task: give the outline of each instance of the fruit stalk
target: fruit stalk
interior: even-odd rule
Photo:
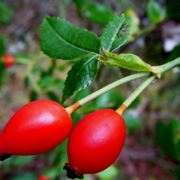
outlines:
[[[122,115],[129,106],[140,94],[155,78],[155,76],[152,76],[146,80],[131,94],[122,104],[116,111],[117,112],[121,115]],[[180,57],[179,57],[175,59],[174,60],[162,65],[158,66],[154,66],[153,68],[156,73],[157,71],[157,73],[159,77],[165,72],[178,65],[180,65]]]
[[[75,111],[83,105],[89,102],[97,97],[101,95],[118,86],[128,82],[136,79],[145,77],[149,76],[149,73],[135,73],[137,74],[130,75],[126,77],[120,79],[104,87],[89,95],[73,104],[66,108],[66,111],[70,114]]]
[[[155,76],[152,76],[147,79],[136,89],[135,90],[119,107],[116,111],[118,114],[122,115],[132,102],[140,95],[143,91],[155,78]]]

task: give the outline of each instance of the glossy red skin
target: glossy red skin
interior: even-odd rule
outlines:
[[[51,100],[39,100],[28,103],[17,111],[12,117],[7,124],[1,133],[0,138],[0,154],[27,155],[33,155],[37,154],[44,153],[53,149],[59,144],[67,137],[71,130],[72,126],[72,120],[70,116],[64,108],[63,106]]]
[[[7,68],[9,68],[13,66],[15,62],[15,59],[13,55],[9,54],[4,54],[2,58],[3,60],[4,66]]]
[[[68,142],[68,152],[69,166],[74,169],[80,174],[96,173],[102,171],[108,167],[117,159],[122,148],[124,143],[126,133],[126,129],[124,121],[120,115],[111,109],[102,109],[94,112],[86,116],[81,120],[79,122],[74,128],[71,133]]]

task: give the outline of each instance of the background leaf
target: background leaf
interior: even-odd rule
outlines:
[[[5,82],[6,79],[5,74],[5,68],[3,63],[1,61],[0,64],[0,89],[1,87]]]
[[[5,55],[6,50],[5,43],[5,39],[2,37],[0,37],[0,55],[1,57],[4,53]]]
[[[76,62],[68,73],[68,75],[65,82],[65,86],[63,90],[63,96],[62,101],[63,101],[73,94],[76,91],[82,90],[83,89],[89,85],[90,85],[93,79],[95,78],[97,70],[97,59],[96,61],[97,55],[92,54],[88,54],[88,55],[82,57],[80,61]]]
[[[92,2],[88,4],[87,5],[84,9],[85,11],[85,13],[84,13],[88,20],[94,23],[96,23],[103,26],[110,22],[115,16],[114,12],[109,8],[103,4],[101,4],[96,2]]]
[[[180,12],[179,14],[180,1],[165,0],[167,12],[168,17],[172,19],[173,18],[177,20],[180,20]]]
[[[164,21],[164,19],[166,15],[165,9],[162,9],[164,8],[159,5],[161,4],[159,4],[154,0],[149,0],[147,5],[147,9],[148,17],[149,18],[151,22],[155,24],[161,22],[163,19]]]
[[[124,101],[125,97],[120,94],[120,93],[112,91],[110,91],[106,92],[105,94],[103,94],[95,99],[94,102],[95,102],[93,107],[95,108],[93,109],[109,108],[115,109],[118,108],[119,105]]]
[[[4,23],[5,24],[10,22],[13,16],[13,12],[11,8],[4,2],[0,1],[0,23]]]
[[[173,159],[176,160],[180,161],[180,125],[179,120],[173,119],[172,119],[169,123],[157,122],[156,126],[156,130],[157,140],[160,146],[165,153],[167,155]]]
[[[98,53],[100,45],[99,40],[95,33],[89,31],[85,29],[83,29],[71,24],[68,22],[62,19],[53,17],[46,17],[41,25],[40,35],[41,43],[41,48],[44,52],[46,54],[53,58],[58,58],[67,60],[68,59],[73,59],[82,55],[87,54],[91,52],[95,52]]]
[[[103,30],[103,32],[101,36],[101,42],[100,40],[101,45],[101,49],[102,48],[108,51],[110,50],[115,39],[118,33],[123,25],[125,20],[124,15],[120,15],[122,16],[118,16],[113,19],[114,20],[110,22]]]
[[[87,0],[73,0],[73,1],[76,5],[77,7],[81,7],[85,5],[87,2]]]
[[[139,130],[141,127],[142,126],[141,121],[138,116],[132,115],[131,113],[127,112],[123,115],[124,121],[125,119],[126,126],[128,131],[133,132]]]
[[[130,40],[134,38],[134,36],[137,36],[138,32],[139,34],[140,28],[140,20],[138,16],[134,10],[132,9],[128,9],[125,13],[126,23],[128,24],[128,28],[129,38]]]
[[[117,175],[118,177],[119,171],[116,167],[112,165],[112,166],[109,167],[103,171],[102,171],[99,173],[97,173],[97,176],[102,180],[116,179]]]

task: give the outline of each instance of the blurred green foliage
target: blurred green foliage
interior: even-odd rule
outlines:
[[[105,25],[115,17],[115,13],[109,8],[105,5],[101,3],[99,3],[95,1],[81,0],[83,1],[78,0],[74,0],[74,1],[76,5],[79,16],[84,19],[85,18],[87,18],[90,22],[99,24],[99,25],[103,26]]]
[[[0,23],[6,24],[10,23],[11,19],[12,21],[13,14],[13,10],[2,0],[0,2]]]
[[[180,44],[176,46],[175,46],[170,54],[169,58],[168,56],[168,61],[170,61],[180,56]]]
[[[160,121],[157,122],[156,128],[157,140],[162,149],[167,156],[175,160],[180,161],[180,120],[173,119],[168,122],[169,123],[164,123]]]
[[[164,20],[166,15],[165,9],[162,9],[164,8],[159,5],[161,4],[158,4],[158,2],[154,0],[149,0],[147,6],[147,11],[148,17],[153,24],[159,23],[160,22]]]
[[[142,126],[141,121],[139,117],[131,114],[127,112],[123,117],[125,121],[126,125],[127,131],[134,132],[139,130]]]
[[[180,20],[180,12],[179,14],[180,1],[170,0],[165,0],[166,4],[167,14],[170,19]]]
[[[4,37],[0,37],[0,59],[1,57],[6,51],[6,42]]]

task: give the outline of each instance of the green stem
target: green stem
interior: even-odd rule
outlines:
[[[174,60],[162,65],[159,66],[155,66],[152,68],[156,71],[154,72],[158,72],[156,73],[162,75],[162,73],[163,73],[168,70],[169,70],[174,67],[178,65],[180,65],[180,57],[179,57],[175,59]]]
[[[155,78],[158,74],[159,77],[160,76],[165,72],[178,65],[180,65],[180,57],[179,57],[174,60],[165,64],[158,66],[154,66],[153,68],[154,70],[157,74],[156,76],[152,76],[150,77],[146,80],[131,94],[122,104],[116,111],[117,112],[118,112],[121,116],[124,112],[129,106],[140,94]]]
[[[126,77],[120,79],[102,88],[95,92],[80,100],[79,101],[80,105],[83,105],[87,103],[100,95],[105,94],[103,93],[107,92],[112,89],[118,86],[133,80],[140,78],[145,77],[149,75],[149,73],[139,73],[131,75],[130,75]]]
[[[66,109],[70,114],[83,105],[89,102],[99,96],[118,86],[128,82],[136,79],[145,77],[149,76],[149,73],[135,73],[137,74],[130,75],[126,77],[120,79],[106,86],[91,94],[80,100],[68,107]]]
[[[121,115],[123,114],[123,113],[129,106],[142,92],[155,78],[155,76],[152,76],[147,79],[136,89],[135,90],[122,104],[122,105],[115,111]]]

